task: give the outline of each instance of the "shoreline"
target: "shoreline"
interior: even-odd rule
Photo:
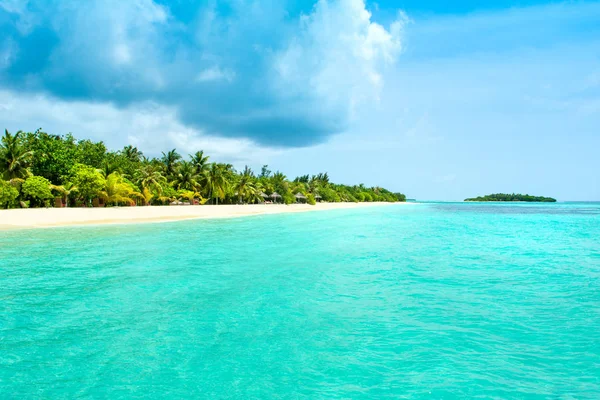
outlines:
[[[0,210],[0,231],[33,228],[46,228],[74,226],[127,224],[172,222],[185,220],[235,218],[260,215],[264,215],[345,209],[394,205],[406,205],[412,203],[399,203],[373,202],[369,203],[317,203],[316,205],[300,204],[285,205],[281,204],[226,205],[178,206],[150,206],[128,207],[90,208],[45,208]]]

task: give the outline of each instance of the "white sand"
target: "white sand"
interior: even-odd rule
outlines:
[[[250,205],[233,205],[175,206],[121,207],[99,208],[52,208],[0,210],[0,229],[48,227],[74,225],[161,222],[190,219],[221,218],[230,218],[247,216],[295,212],[301,212],[350,208],[380,206],[395,204],[411,204],[409,203],[319,203],[314,206],[304,204],[284,205],[272,204]]]

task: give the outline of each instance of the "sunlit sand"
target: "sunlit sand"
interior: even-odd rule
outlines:
[[[75,225],[159,222],[194,219],[229,218],[257,215],[317,211],[352,208],[411,204],[409,203],[318,203],[317,205],[299,204],[288,205],[276,204],[244,205],[233,205],[173,206],[123,207],[97,208],[58,208],[36,209],[20,209],[0,210],[0,229],[46,227]]]

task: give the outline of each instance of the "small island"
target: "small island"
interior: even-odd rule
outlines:
[[[556,202],[556,199],[550,197],[536,196],[517,194],[507,194],[500,193],[496,194],[492,194],[478,197],[474,198],[468,198],[463,201],[488,202]]]

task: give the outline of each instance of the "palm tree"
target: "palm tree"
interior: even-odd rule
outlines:
[[[104,177],[106,177],[115,172],[119,172],[120,173],[122,172],[116,160],[112,160],[106,159],[104,160],[103,160],[102,164],[98,170],[101,172]]]
[[[29,168],[32,161],[33,152],[25,149],[23,142],[23,131],[18,131],[16,134],[12,135],[5,129],[5,133],[0,142],[0,173],[6,180],[23,179],[31,175]]]
[[[244,197],[246,196],[250,197],[256,190],[256,189],[252,175],[247,173],[243,173],[239,178],[235,186],[240,202],[243,202]]]
[[[197,151],[194,155],[190,155],[191,161],[196,171],[196,175],[197,173],[199,175],[204,173],[208,167],[208,164],[209,156],[204,156],[204,155],[203,151]]]
[[[139,162],[142,160],[143,154],[142,152],[137,149],[138,148],[131,145],[128,145],[123,148],[122,153],[124,156],[132,162]]]
[[[313,177],[315,179],[323,184],[323,186],[326,186],[330,183],[329,178],[327,171],[326,173],[320,173]]]
[[[146,187],[145,186],[142,190],[142,197],[146,206],[151,204],[152,199],[156,198],[155,197],[155,195]]]
[[[139,170],[136,171],[135,180],[136,184],[140,187],[144,189],[152,189],[158,192],[159,196],[161,195],[164,187],[167,183],[167,180],[156,167],[151,164],[142,166]]]
[[[274,185],[277,186],[283,186],[287,179],[285,175],[279,171],[277,171],[272,177],[271,179]]]
[[[63,199],[65,202],[65,207],[69,206],[68,200],[70,195],[76,193],[79,189],[72,183],[69,182],[63,185],[51,185],[51,189],[55,190],[61,194]]]
[[[308,183],[310,178],[308,174],[301,176],[295,178],[294,181],[294,182],[298,183],[296,182]]]
[[[106,183],[105,190],[100,193],[100,197],[104,199],[107,204],[123,204],[135,205],[135,198],[143,198],[143,195],[135,191],[132,186],[128,184],[118,172],[114,172],[106,178]]]
[[[205,174],[205,178],[206,184],[209,190],[209,198],[215,198],[217,205],[219,198],[225,198],[225,192],[229,184],[229,174],[231,167],[229,164],[224,164],[212,163],[208,169]]]
[[[251,168],[246,165],[242,173],[242,175],[246,175],[254,178],[255,176],[255,175]]]
[[[308,190],[307,191],[307,186],[305,183],[301,182],[294,182],[290,184],[290,188],[292,192],[292,193],[296,194],[297,193],[301,193],[305,195],[307,194]]]
[[[191,162],[183,161],[178,167],[174,177],[174,183],[177,188],[181,190],[186,190],[195,192],[199,188],[198,175],[196,174],[196,170],[194,166]]]
[[[204,204],[206,200],[207,199],[203,199],[200,193],[193,191],[185,191],[182,193],[180,193],[181,198],[183,198],[187,199],[190,205],[191,205],[195,204],[195,200],[198,199],[199,200],[199,204]]]
[[[172,149],[166,153],[162,152],[163,156],[161,160],[165,168],[165,172],[167,177],[172,177],[175,173],[177,163],[181,158],[181,154],[177,153],[176,149]]]

